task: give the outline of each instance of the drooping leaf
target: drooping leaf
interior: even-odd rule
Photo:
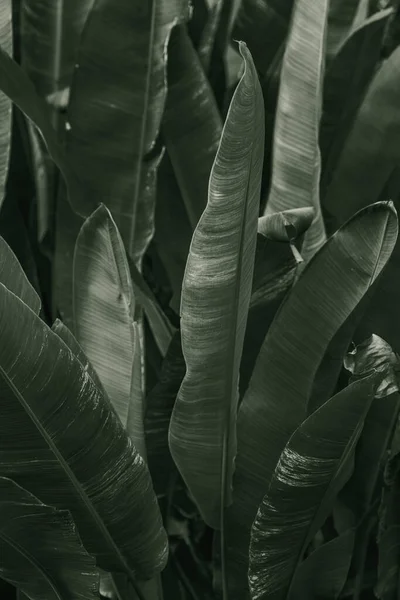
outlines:
[[[0,576],[26,593],[31,600],[61,600],[74,597],[84,600],[94,600],[98,597],[99,575],[94,558],[88,554],[82,545],[76,527],[68,510],[57,510],[53,507],[43,503],[36,497],[10,479],[0,476],[0,537],[1,543]]]
[[[259,354],[252,378],[238,413],[238,448],[234,481],[234,505],[227,510],[228,556],[232,599],[242,598],[246,588],[247,552],[251,525],[272,476],[280,455],[291,434],[305,418],[315,376],[322,358],[333,337],[364,296],[385,265],[393,249],[397,235],[397,218],[391,203],[379,203],[361,211],[332,236],[305,268],[285,300],[269,329]]]
[[[266,494],[258,510],[251,533],[249,568],[249,580],[252,599],[286,599],[294,579],[296,570],[309,543],[330,512],[337,494],[341,471],[353,453],[366,415],[374,395],[375,374],[352,384],[335,396],[303,422],[292,435],[281,455]]]
[[[76,210],[88,217],[99,203],[104,203],[110,211],[119,229],[128,254],[139,264],[153,233],[154,203],[156,173],[162,150],[157,142],[166,94],[165,76],[166,66],[166,47],[171,31],[176,24],[185,20],[188,15],[188,3],[183,0],[157,2],[153,0],[145,4],[140,0],[123,0],[116,9],[113,0],[96,0],[85,25],[80,46],[77,67],[74,74],[68,113],[69,129],[67,137],[68,154],[87,189],[83,206],[75,206]]]
[[[295,573],[293,584],[289,597],[290,600],[313,600],[319,597],[331,600],[336,600],[339,596],[345,584],[349,570],[354,546],[354,530],[349,529],[344,533],[330,541],[325,543],[310,554],[305,561],[300,564]]]
[[[41,306],[40,298],[30,283],[15,255],[4,239],[0,236],[0,281],[11,291],[16,295],[37,314],[39,314]]]
[[[326,239],[319,198],[320,154],[318,143],[318,135],[322,106],[322,91],[324,67],[325,34],[329,0],[322,0],[317,4],[312,0],[299,0],[295,3],[290,32],[283,60],[275,124],[272,165],[272,175],[271,184],[265,215],[293,208],[313,207],[315,211],[314,221],[306,234],[302,250],[303,258],[308,259],[319,249]]]
[[[182,349],[188,369],[177,399],[172,416],[169,439],[172,455],[197,504],[206,523],[215,528],[220,528],[221,506],[230,503],[233,462],[236,450],[235,427],[238,396],[238,376],[251,289],[255,251],[263,150],[264,121],[262,95],[254,65],[247,47],[242,42],[240,49],[246,64],[245,71],[232,100],[210,179],[208,203],[193,236],[184,279],[181,309]]]
[[[12,115],[12,107],[10,99],[6,95],[0,91],[0,208],[3,202],[7,177],[8,173],[11,137]],[[13,46],[12,27],[12,4],[11,0],[6,0],[1,3],[0,12],[0,45],[4,52],[11,55]],[[0,76],[0,90],[1,88],[1,74]]]
[[[258,228],[258,232],[262,234],[269,239],[281,242],[292,242],[304,233],[305,233],[312,223],[314,215],[314,211],[312,207],[301,208],[285,210],[279,213],[272,213],[259,219]]]
[[[374,15],[364,22],[357,28],[351,31],[339,49],[337,54],[326,73],[324,88],[324,106],[320,134],[320,143],[322,158],[322,198],[334,174],[335,168],[361,102],[379,61],[384,32],[393,9],[388,9]]]
[[[177,26],[171,35],[168,47],[168,93],[162,125],[166,146],[188,214],[193,230],[207,205],[208,181],[222,131],[222,121],[213,94],[198,57],[184,26]]]
[[[94,555],[99,566],[106,570],[121,570],[133,579],[135,575],[150,577],[164,565],[166,557],[166,539],[148,471],[142,459],[132,445],[108,399],[95,385],[89,374],[56,333],[51,331],[22,301],[0,284],[0,328],[2,343],[0,355],[1,393],[0,447],[1,451],[0,473],[27,488],[44,502],[60,509],[69,509],[77,525],[87,551]],[[15,436],[15,423],[18,423],[19,435]]]
[[[70,0],[66,3],[62,0],[23,0],[21,8],[21,52],[22,66],[34,83],[38,92],[42,97],[46,97],[51,104],[55,103],[58,108],[66,107],[69,90],[76,61],[79,44],[80,36],[88,14],[95,0]]]

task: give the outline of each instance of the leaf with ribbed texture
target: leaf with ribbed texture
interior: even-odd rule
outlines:
[[[210,173],[217,150],[222,130],[222,121],[213,94],[198,57],[184,26],[177,26],[172,33],[168,47],[168,93],[162,125],[166,146],[193,229],[196,225],[207,204],[208,184]]]
[[[122,423],[126,428],[130,411],[136,408],[131,405],[135,396],[133,389],[135,354],[141,348],[137,344],[138,329],[134,327],[135,302],[129,268],[123,242],[110,212],[105,206],[101,205],[84,223],[78,236],[75,249],[73,271],[73,302],[75,333],[78,341],[97,373]]]
[[[80,38],[87,16],[95,0],[23,0],[21,4],[21,52],[22,66],[34,83],[36,88],[40,95],[58,103],[63,100],[62,95],[70,86],[77,55]],[[68,98],[67,93],[63,105]]]
[[[239,410],[237,423],[238,447],[234,480],[234,504],[227,512],[227,523],[232,599],[242,598],[246,588],[247,554],[251,526],[283,449],[290,436],[306,416],[314,379],[325,351],[335,334],[365,295],[389,259],[397,238],[397,218],[392,203],[377,203],[356,215],[331,237],[304,269],[275,318],[263,343],[250,383]]]
[[[292,21],[283,61],[274,131],[271,186],[265,214],[269,214],[292,208],[313,207],[315,211],[314,221],[306,234],[302,250],[303,258],[307,260],[319,249],[326,239],[319,198],[320,162],[320,153],[318,143],[318,136],[322,105],[322,92],[324,69],[325,34],[329,0],[322,0],[316,4],[313,0],[297,0],[294,9]]]
[[[359,107],[377,66],[380,56],[384,33],[393,9],[389,9],[375,14],[350,33],[343,43],[326,73],[324,85],[324,106],[320,134],[320,144],[322,159],[322,203],[326,188],[335,172],[335,168]]]
[[[169,437],[172,455],[200,510],[205,522],[215,528],[221,527],[221,505],[230,504],[233,463],[236,450],[235,428],[238,397],[238,376],[251,290],[256,241],[263,151],[264,121],[262,94],[253,62],[245,44],[241,43],[240,50],[245,61],[245,72],[233,97],[210,178],[208,203],[193,236],[186,269],[182,293],[181,314],[182,348],[188,369],[177,398],[172,416]]]
[[[189,7],[187,0],[153,0],[144,3],[140,0],[121,0],[116,8],[114,0],[96,0],[85,25],[79,50],[78,63],[73,79],[68,114],[67,152],[87,190],[84,205],[74,207],[88,217],[100,203],[104,203],[110,211],[117,224],[128,254],[139,264],[153,233],[156,173],[162,150],[157,143],[166,94],[166,48],[171,31],[176,24],[187,20]]]
[[[289,595],[289,600],[315,600],[315,598],[327,598],[330,600],[336,600],[339,596],[346,582],[351,563],[354,545],[354,540],[355,534],[354,530],[351,529],[330,541],[325,543],[310,554],[305,561],[300,564],[294,576],[293,586]]]
[[[88,372],[55,332],[50,330],[22,301],[0,284],[0,331],[2,342],[0,354],[1,417],[0,422],[0,473],[28,489],[45,503],[71,512],[87,551],[95,556],[98,565],[105,570],[123,571],[132,579],[136,576],[150,577],[164,566],[167,552],[167,541],[148,470],[123,428],[107,396],[95,386]],[[14,434],[17,425],[19,434]]]
[[[37,314],[39,314],[41,306],[40,298],[30,283],[14,253],[2,237],[0,237],[0,281],[11,291],[16,295]]]
[[[287,600],[296,571],[308,545],[331,511],[340,485],[341,473],[352,456],[363,425],[364,420],[374,395],[375,374],[353,383],[327,402],[298,427],[283,450],[266,494],[263,499],[252,527],[249,555],[249,581],[252,599]]]
[[[3,202],[7,177],[8,173],[11,137],[12,117],[12,107],[10,99],[6,95],[0,91],[0,208]],[[13,48],[12,21],[12,4],[11,0],[5,0],[1,3],[0,10],[0,45],[4,52],[11,55]],[[0,75],[0,90],[1,88],[1,73]]]
[[[0,576],[25,592],[31,600],[66,600],[70,598],[78,598],[82,600],[94,600],[98,597],[99,575],[94,558],[87,553],[82,544],[69,511],[56,509],[43,503],[33,495],[10,479],[0,476],[0,537],[1,543]]]
[[[304,208],[291,209],[283,211],[279,213],[272,213],[259,219],[258,228],[258,232],[264,234],[268,239],[283,242],[293,241],[301,235],[306,232],[312,223],[314,216],[314,209],[311,207],[302,207]]]
[[[243,0],[233,29],[233,38],[245,41],[248,45],[254,59],[255,64],[259,72],[265,74],[269,68],[284,42],[288,32],[294,0]]]

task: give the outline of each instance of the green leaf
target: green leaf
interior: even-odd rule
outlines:
[[[71,83],[74,68],[81,34],[88,14],[95,0],[70,0],[66,3],[61,0],[42,0],[38,2],[34,0],[23,0],[21,4],[21,50],[22,66],[34,83],[39,94],[47,99],[51,104],[55,103],[58,108],[66,107],[68,99],[68,89]]]
[[[10,100],[5,94],[0,92],[0,208],[3,202],[5,193],[5,189],[9,166],[10,145],[11,141],[12,111],[12,106]],[[6,0],[1,3],[0,12],[0,45],[4,52],[10,55],[12,54],[13,39],[12,30],[12,0]]]
[[[108,399],[95,385],[88,372],[57,335],[48,328],[22,301],[0,284],[0,330],[2,342],[0,357],[1,406],[0,433],[0,473],[15,480],[17,484],[26,487],[42,501],[59,509],[69,509],[76,523],[86,549],[96,557],[97,564],[103,569],[124,571],[132,580],[135,575],[149,577],[162,568],[166,560],[167,542],[147,468],[130,441]],[[20,434],[15,436],[16,423]]]
[[[84,196],[83,189],[74,172],[67,160],[64,149],[58,142],[56,133],[49,119],[49,108],[43,99],[39,97],[32,82],[20,66],[14,61],[10,57],[4,49],[0,46],[0,90],[5,93],[40,131],[46,143],[50,155],[61,172],[67,185],[70,200],[75,206],[79,207]]]
[[[43,503],[33,495],[10,479],[0,476],[0,535],[2,552],[0,558],[0,575],[28,595],[31,600],[63,600],[69,598],[82,598],[82,600],[94,600],[98,598],[99,576],[95,560],[84,549],[69,511],[56,509]]]
[[[322,177],[322,199],[335,172],[335,168],[367,88],[376,69],[380,56],[384,33],[389,19],[392,13],[392,9],[388,9],[372,16],[349,34],[344,41],[326,73],[324,87],[324,110],[321,124],[320,139],[323,172]],[[378,196],[371,201],[379,200]]]
[[[170,344],[175,330],[162,310],[158,303],[156,298],[130,257],[128,256],[128,263],[135,297],[137,301],[143,308],[148,321],[150,328],[160,352],[163,357],[165,356],[169,345]]]
[[[295,573],[294,578],[293,585],[289,596],[290,600],[313,600],[316,598],[321,598],[333,600],[338,598],[346,582],[351,562],[354,544],[354,530],[350,529],[343,534],[324,544],[312,552],[305,561],[301,563]]]
[[[180,331],[176,331],[172,339],[162,365],[159,381],[149,393],[146,398],[145,423],[144,421],[148,463],[155,491],[158,496],[165,495],[172,475],[176,473],[176,468],[171,456],[168,444],[168,431],[174,404],[185,374],[186,366],[182,352]]]
[[[247,47],[242,43],[240,49],[246,64],[245,72],[233,97],[210,178],[209,201],[193,236],[184,279],[181,309],[182,349],[188,369],[176,401],[170,425],[170,446],[173,457],[207,524],[218,529],[221,525],[221,506],[230,503],[233,462],[236,450],[235,427],[238,396],[238,376],[251,289],[255,252],[263,151],[264,121],[262,95],[254,65]]]
[[[398,76],[400,68],[400,48],[397,48],[382,65],[371,82],[348,137],[324,199],[324,207],[334,218],[339,225],[361,208],[377,200],[399,159],[398,130],[398,108],[400,100],[400,80]],[[385,110],[380,110],[383,105]]]
[[[122,423],[132,438],[139,451],[144,452],[143,431],[143,423],[140,430],[136,417],[140,417],[143,409],[141,405],[141,349],[139,327],[134,323],[135,309],[135,301],[128,263],[122,239],[110,211],[102,204],[84,223],[78,236],[75,249],[73,271],[73,301],[75,330],[77,339],[97,373]]]
[[[326,47],[326,61],[328,65],[338,52],[343,42],[351,31],[358,8],[360,4],[360,0],[331,0],[329,8]]]
[[[168,93],[162,125],[167,151],[172,163],[192,227],[195,228],[207,204],[208,182],[222,131],[222,121],[213,94],[198,57],[184,26],[177,26],[172,33],[168,47]]]
[[[86,196],[79,206],[74,205],[76,211],[89,216],[101,202],[106,205],[116,222],[128,253],[139,264],[153,234],[156,172],[163,151],[157,142],[166,94],[166,48],[171,31],[176,24],[185,21],[188,15],[188,3],[184,0],[157,2],[153,0],[144,5],[142,0],[121,0],[116,11],[113,0],[97,0],[87,20],[80,45],[78,61],[73,80],[68,115],[67,152],[87,190]],[[105,88],[104,81],[110,82]]]
[[[269,239],[281,242],[291,242],[295,240],[304,233],[305,233],[312,223],[314,215],[314,209],[311,207],[302,207],[304,208],[291,209],[276,213],[272,213],[259,219],[258,226],[258,232],[263,234]]]
[[[255,62],[257,69],[260,73],[265,74],[285,41],[289,28],[290,21],[294,0],[243,0],[240,7],[233,30],[233,38],[245,41],[248,45]]]
[[[313,0],[298,0],[295,4],[289,37],[287,43],[283,61],[275,123],[272,166],[272,180],[265,215],[291,208],[313,207],[315,211],[314,222],[306,234],[302,251],[304,259],[308,259],[319,249],[326,239],[319,198],[320,158],[318,143],[319,126],[322,108],[322,95],[325,34],[329,0],[322,0],[316,4]]]
[[[237,426],[238,436],[238,448],[234,481],[234,504],[227,512],[226,526],[228,533],[229,553],[228,558],[231,575],[232,599],[244,596],[250,528],[282,451],[290,436],[306,416],[315,376],[321,361],[333,337],[364,296],[385,265],[393,249],[397,235],[397,218],[391,203],[378,203],[360,212],[331,237],[305,268],[280,309],[265,338],[246,394],[239,409]]]
[[[374,394],[375,374],[348,386],[335,396],[300,425],[291,437],[281,455],[267,492],[258,510],[251,533],[249,568],[249,581],[252,599],[286,599],[298,566],[309,543],[330,512],[338,490],[337,485],[341,473],[353,452]]]
[[[40,298],[30,283],[14,253],[2,237],[0,237],[0,281],[12,292],[17,296],[37,314],[39,314],[41,306]]]

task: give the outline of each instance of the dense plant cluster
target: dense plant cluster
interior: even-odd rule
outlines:
[[[127,0],[1,0],[0,9],[0,587],[2,597],[36,600],[269,600],[398,599],[400,591],[400,427],[399,423],[400,259],[397,212],[400,196],[400,9],[397,1],[343,0]]]

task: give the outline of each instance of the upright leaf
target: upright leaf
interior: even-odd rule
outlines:
[[[153,233],[155,178],[162,149],[156,144],[166,97],[166,48],[172,28],[188,16],[188,0],[161,1],[121,0],[116,8],[114,0],[96,0],[85,25],[80,46],[78,61],[74,76],[68,113],[69,127],[67,138],[68,154],[87,190],[83,206],[75,206],[75,210],[89,216],[100,202],[106,205],[116,222],[127,250],[139,265]],[[145,239],[135,239],[146,231]]]
[[[22,66],[34,83],[37,90],[42,97],[46,97],[50,103],[54,103],[59,107],[66,105],[79,45],[80,36],[88,14],[95,0],[70,0],[66,3],[62,0],[22,0],[21,13],[21,52]]]
[[[166,146],[193,229],[195,228],[207,203],[208,181],[222,131],[222,123],[212,91],[195,50],[184,27],[178,25],[172,33],[168,47],[168,94],[162,125]]]
[[[221,527],[221,507],[231,502],[230,490],[236,445],[235,427],[238,396],[238,377],[250,297],[255,251],[263,150],[264,119],[262,95],[252,58],[244,43],[240,43],[240,50],[245,61],[245,71],[232,100],[210,179],[208,204],[200,220],[193,237],[186,269],[182,295],[181,314],[182,346],[187,369],[172,415],[170,430],[170,446],[173,457],[195,500],[205,521],[215,528]]]
[[[12,113],[12,106],[10,100],[5,94],[0,91],[0,208],[3,202],[7,177],[8,173],[11,137]],[[5,0],[0,7],[0,45],[3,50],[10,55],[12,54],[13,39],[12,38],[12,0]]]
[[[249,571],[249,579],[252,599],[286,599],[300,562],[309,543],[330,512],[338,491],[337,487],[341,472],[353,453],[374,393],[375,376],[372,375],[351,385],[335,396],[303,422],[292,435],[281,455],[266,494],[258,510],[251,532]]]
[[[13,479],[19,485],[26,487],[44,503],[70,510],[88,552],[94,555],[99,566],[108,571],[116,570],[123,571],[133,580],[136,575],[150,577],[165,564],[167,543],[149,473],[142,459],[133,446],[104,393],[96,387],[88,372],[56,333],[52,332],[22,301],[0,284],[0,333],[2,341],[0,356],[1,415],[0,424],[0,474]]]
[[[117,413],[125,427],[135,425],[135,432],[128,430],[138,448],[143,449],[143,422],[141,429],[141,436],[132,412],[142,414],[142,399],[136,384],[142,368],[140,360],[141,351],[138,326],[134,324],[135,308],[135,301],[129,267],[123,243],[115,223],[108,209],[102,204],[84,223],[78,236],[74,254],[73,283],[74,318],[76,337],[94,368]]]
[[[360,2],[360,0],[331,0],[329,9],[327,30],[326,53],[326,59],[327,63],[330,63],[337,53],[344,40],[345,40],[352,28],[353,24]]]
[[[69,511],[56,509],[43,503],[31,493],[18,485],[10,479],[0,476],[0,538],[1,542],[0,575],[5,579],[26,593],[31,600],[58,600],[66,598],[82,598],[82,600],[94,600],[98,597],[99,575],[94,558],[84,549]]]
[[[322,89],[324,70],[324,43],[329,0],[322,0],[316,4],[313,0],[296,0],[290,32],[283,61],[275,125],[271,186],[266,209],[266,215],[287,209],[311,206],[315,209],[314,222],[306,234],[302,252],[305,259],[309,258],[324,242],[326,238],[319,199],[320,155],[318,140],[319,125],[322,107]]]
[[[29,281],[15,255],[4,239],[0,236],[0,281],[11,291],[16,295],[38,315],[41,307],[41,302],[39,297]]]
[[[234,505],[227,511],[228,555],[231,577],[232,599],[243,597],[246,589],[247,554],[251,525],[274,471],[280,455],[291,434],[305,418],[315,376],[323,356],[332,338],[361,300],[384,267],[393,249],[397,235],[397,219],[392,204],[379,203],[360,212],[331,237],[305,268],[281,307],[268,332],[262,347],[248,389],[238,412],[238,449],[234,482]]]

